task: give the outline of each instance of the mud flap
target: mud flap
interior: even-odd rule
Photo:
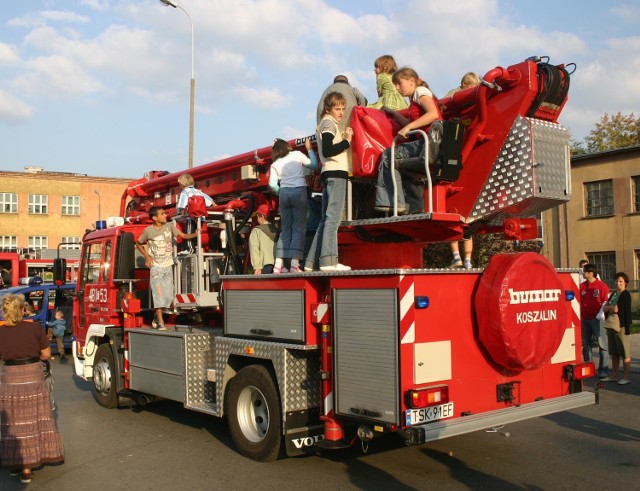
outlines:
[[[314,453],[320,450],[316,445],[316,443],[324,439],[324,425],[320,424],[320,425],[309,427],[304,427],[287,430],[284,436],[285,441],[286,453],[289,457],[306,454]]]

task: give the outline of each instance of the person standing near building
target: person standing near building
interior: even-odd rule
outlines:
[[[600,379],[604,382],[611,382],[616,381],[620,385],[625,385],[630,383],[629,374],[631,364],[630,343],[630,330],[632,322],[631,296],[627,288],[629,281],[628,275],[623,272],[619,272],[615,274],[616,292],[612,293],[612,297],[615,295],[617,299],[615,303],[611,301],[606,305],[604,309],[608,316],[617,315],[619,319],[620,331],[617,332],[611,329],[606,329],[609,353],[612,361],[612,371],[611,375]],[[620,360],[623,362],[623,377],[618,380]]]
[[[583,361],[591,361],[592,357],[592,339],[601,339],[601,321],[598,317],[602,306],[606,302],[609,297],[609,289],[606,284],[597,278],[597,269],[595,265],[590,263],[585,265],[584,270],[585,281],[580,286],[580,308],[582,335],[582,341]],[[608,357],[606,349],[602,342],[599,342],[599,356],[598,375],[605,378],[608,374]]]
[[[173,222],[167,224],[167,218],[165,210],[159,207],[152,207],[149,211],[149,216],[152,220],[153,224],[144,229],[135,246],[144,257],[146,266],[150,268],[150,284],[156,314],[151,326],[159,330],[166,330],[163,319],[163,309],[171,307],[174,298],[173,269],[174,262],[173,255],[173,238],[178,236],[184,239],[191,239],[197,236],[197,232],[188,234],[178,230]]]
[[[584,273],[583,269],[586,264],[588,264],[588,260],[584,259],[581,259],[579,262],[579,284],[583,283],[585,280]]]

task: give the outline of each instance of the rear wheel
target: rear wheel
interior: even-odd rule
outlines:
[[[97,402],[104,407],[109,408],[113,408],[117,407],[116,379],[116,368],[112,350],[109,344],[103,344],[98,347],[95,358],[93,370],[93,379],[94,391]]]
[[[268,370],[262,366],[255,365],[243,368],[233,379],[228,394],[228,419],[232,438],[240,453],[252,459],[259,461],[271,461],[277,459],[280,454],[282,442],[282,421],[280,403],[277,388]]]

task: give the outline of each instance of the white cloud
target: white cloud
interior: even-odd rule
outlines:
[[[4,43],[0,43],[0,65],[8,65],[13,64],[19,61],[19,57],[16,49],[14,46]]]
[[[90,21],[89,17],[82,15],[80,15],[70,11],[63,11],[52,10],[48,11],[42,11],[38,14],[41,18],[46,20],[51,21],[70,23],[86,23]]]
[[[104,1],[96,0],[80,0],[80,4],[85,5],[95,10],[100,11],[104,11],[108,9],[110,5],[110,4],[109,0],[102,0]]]
[[[280,109],[290,105],[289,99],[281,93],[279,89],[271,88],[260,88],[244,86],[238,86],[232,90],[234,95],[251,106],[258,107],[262,109]]]
[[[60,56],[43,57],[33,58],[26,63],[27,71],[12,81],[12,85],[21,91],[33,96],[50,99],[68,99],[105,90],[105,86],[93,77],[80,65],[67,58]]]
[[[27,120],[32,116],[33,112],[32,108],[27,104],[19,100],[8,93],[0,90],[0,120],[15,122],[22,122]]]
[[[611,11],[621,22],[631,24],[640,22],[640,6],[636,5],[626,4],[620,4],[612,7]]]

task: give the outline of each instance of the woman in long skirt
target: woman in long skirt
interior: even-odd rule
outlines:
[[[5,321],[0,328],[0,357],[4,362],[0,379],[0,464],[2,468],[9,469],[12,475],[20,477],[23,483],[31,482],[33,475],[32,471],[47,463],[59,463],[64,461],[64,449],[53,415],[52,405],[41,362],[51,357],[51,350],[44,329],[37,323],[22,321],[24,299],[22,295],[7,294],[3,297],[2,308]]]

